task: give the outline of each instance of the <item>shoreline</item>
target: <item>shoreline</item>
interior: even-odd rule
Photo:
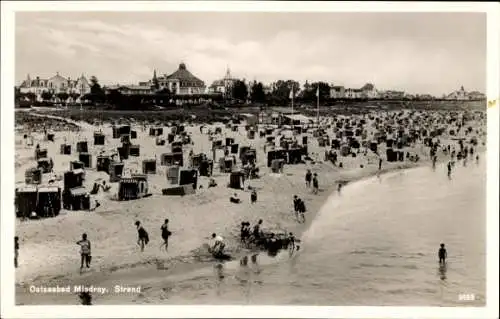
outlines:
[[[173,206],[167,214],[173,223],[180,223],[173,227],[174,236],[171,244],[174,249],[167,254],[158,252],[155,238],[143,254],[137,253],[129,240],[123,241],[126,236],[118,233],[119,237],[109,246],[95,245],[103,250],[93,263],[90,273],[86,271],[81,275],[74,271],[78,256],[68,256],[69,244],[61,237],[62,242],[56,242],[54,254],[60,259],[58,264],[44,265],[46,269],[31,275],[24,270],[24,276],[16,279],[16,295],[24,299],[28,285],[54,285],[70,281],[72,286],[77,283],[85,284],[119,278],[128,273],[158,274],[166,268],[169,273],[183,272],[210,264],[214,261],[208,253],[200,254],[203,247],[200,243],[210,233],[216,231],[229,241],[228,253],[236,259],[257,253],[266,253],[261,251],[252,252],[238,247],[239,239],[239,221],[248,220],[253,224],[261,217],[264,221],[264,229],[268,229],[268,224],[274,225],[273,229],[279,228],[295,234],[297,238],[301,238],[328,199],[335,195],[338,183],[350,184],[382,174],[432,165],[425,148],[419,143],[408,150],[420,155],[419,163],[407,161],[390,163],[385,160],[380,171],[372,153],[367,156],[360,154],[356,157],[340,157],[345,167],[341,169],[321,160],[313,164],[286,165],[284,173],[277,176],[270,174],[266,168],[259,179],[249,181],[252,186],[263,190],[255,207],[247,202],[248,191],[238,191],[240,195],[244,195],[244,203],[237,205],[227,203],[227,196],[236,191],[224,187],[227,176],[223,174],[213,174],[220,186],[212,190],[204,189],[196,194],[175,199],[156,194],[148,199],[118,203],[108,203],[111,207],[101,207],[106,210],[90,213],[88,220],[76,220],[77,226],[107,221],[115,214],[120,214],[123,218],[113,219],[113,227],[129,228],[132,219],[148,219],[148,226],[158,222],[159,216],[141,215],[135,211],[142,211],[147,204],[155,210],[167,202]],[[75,222],[76,215],[87,214],[84,212],[72,212],[52,220],[47,220],[24,227],[28,233],[41,227],[64,227]],[[297,194],[307,203],[306,223],[300,225],[295,220],[291,203],[293,194]],[[319,174],[320,191],[318,195],[311,194],[311,190],[306,188],[303,175],[308,167]],[[177,210],[190,216],[170,216]],[[84,122],[80,127],[90,129],[96,127]],[[208,219],[198,215],[208,211],[212,212]],[[50,115],[48,117],[76,123],[81,123]],[[439,153],[437,164],[443,161],[445,156]],[[111,233],[102,239],[108,241],[115,233]],[[135,237],[135,229],[127,234]],[[44,246],[37,247],[35,242],[33,249],[38,250]],[[21,261],[25,255],[21,247]],[[365,167],[359,168],[361,162]],[[41,117],[45,115],[35,114]]]
[[[55,276],[47,276],[36,278],[29,284],[16,283],[16,305],[24,304],[23,300],[30,299],[29,287],[33,285],[50,287],[57,286],[76,286],[80,285],[102,287],[100,286],[112,287],[105,283],[113,282],[117,283],[137,280],[142,283],[168,272],[166,276],[189,274],[212,267],[219,262],[213,259],[205,261],[183,262],[184,258],[194,257],[190,256],[173,256],[169,268],[158,267],[158,260],[154,258],[131,264],[123,264],[118,267],[112,267],[89,273],[83,273],[82,275],[70,274]],[[349,177],[338,180],[327,189],[323,189],[314,202],[309,202],[308,212],[306,214],[306,222],[295,226],[293,231],[297,238],[301,238],[303,234],[307,231],[323,207],[331,197],[337,195],[336,184],[343,181],[344,186],[370,179],[377,176],[378,170],[373,170],[367,173],[353,174],[353,170],[345,172]],[[402,171],[426,167],[429,163],[425,161],[417,163],[399,162],[391,167],[383,167],[380,171],[380,176]],[[236,254],[232,254],[233,259],[222,263],[237,264],[242,256],[267,255],[267,251],[253,251],[245,249]],[[47,298],[51,300],[58,299],[63,304],[70,299],[76,302],[75,295],[57,295],[57,298],[49,294],[31,301],[38,300],[43,305],[42,301]],[[279,261],[271,261],[272,265]],[[265,257],[269,260],[275,257]]]

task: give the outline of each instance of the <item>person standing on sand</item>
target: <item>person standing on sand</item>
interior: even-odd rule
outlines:
[[[319,185],[317,175],[317,173],[314,173],[313,182],[312,180],[313,184],[313,193],[316,194],[318,193],[319,189]]]
[[[141,225],[139,221],[136,221],[135,224],[137,228],[138,234],[138,240],[137,244],[141,247],[141,252],[145,251],[144,250],[145,245],[147,245],[149,241],[149,237],[147,232]]]
[[[257,200],[257,193],[255,189],[253,190],[252,190],[251,194],[250,198],[251,196],[251,203],[254,204]]]
[[[15,245],[15,250],[14,263],[16,269],[18,266],[19,249],[19,237],[17,236],[14,237]]]
[[[448,174],[448,178],[451,178],[452,166],[452,164],[450,160],[447,165],[447,169],[448,173],[446,174]]]
[[[310,170],[308,169],[305,176],[306,186],[307,187],[309,188],[311,186],[312,174]]]
[[[80,269],[84,269],[84,262],[86,266],[86,268],[90,268],[91,256],[91,244],[89,240],[87,239],[87,235],[88,234],[84,233],[82,235],[82,239],[75,244],[80,245],[81,262],[81,266]]]
[[[169,225],[168,227],[169,219],[165,219],[164,223],[161,227],[161,235],[164,242],[161,246],[165,245],[165,251],[168,251],[168,240],[171,234],[172,234],[169,230]]]
[[[382,167],[382,158],[379,158],[379,162],[378,169],[380,171]]]
[[[298,199],[298,214],[297,218],[300,224],[301,223],[305,223],[305,214],[306,210],[305,203],[302,199]]]

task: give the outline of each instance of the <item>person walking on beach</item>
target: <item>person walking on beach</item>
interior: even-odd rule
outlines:
[[[476,155],[476,164],[480,163],[479,162],[479,155]]]
[[[342,183],[339,183],[338,186],[337,191],[338,189],[338,193],[340,193],[342,188]]]
[[[169,219],[165,219],[164,222],[161,227],[161,235],[164,242],[163,243],[160,247],[160,250],[163,245],[165,246],[165,251],[168,251],[168,240],[172,233],[169,230],[169,225],[168,227]]]
[[[91,256],[91,244],[89,240],[87,239],[87,235],[88,234],[84,233],[82,235],[82,239],[75,244],[80,245],[81,262],[81,266],[80,269],[84,269],[84,262],[86,267],[86,268],[90,268]]]
[[[135,224],[137,228],[138,234],[138,240],[137,244],[141,247],[141,252],[145,251],[144,250],[144,247],[148,244],[149,240],[149,237],[147,231],[142,227],[140,222],[136,220]]]
[[[293,199],[294,211],[294,212],[296,216],[296,218],[298,218],[299,204],[300,199],[299,199],[297,195],[294,195]]]
[[[448,177],[449,178],[451,178],[452,166],[452,164],[450,160],[447,165]]]
[[[297,218],[300,224],[301,223],[305,223],[305,213],[306,211],[305,202],[301,199],[299,197],[297,205],[298,207],[298,213]]]
[[[14,237],[15,246],[15,250],[14,263],[16,269],[18,266],[19,247],[19,237],[17,236]]]
[[[318,193],[319,189],[319,185],[317,175],[317,173],[314,173],[313,182],[312,180],[313,184],[313,193],[316,194]]]
[[[309,188],[311,186],[312,174],[310,170],[308,169],[305,176],[306,186],[307,187]]]
[[[382,168],[382,158],[379,158],[378,170],[380,171]]]
[[[439,262],[442,265],[444,265],[446,261],[447,256],[447,252],[445,248],[445,244],[443,243],[441,243],[440,246],[440,248],[438,252]]]

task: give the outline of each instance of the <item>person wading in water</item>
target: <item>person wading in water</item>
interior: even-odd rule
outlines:
[[[141,247],[141,252],[145,251],[144,250],[144,247],[148,244],[149,240],[149,237],[147,232],[141,225],[139,221],[136,221],[135,224],[137,228],[138,234],[138,240],[137,244]]]
[[[445,248],[445,244],[441,243],[440,246],[440,248],[438,252],[439,262],[442,265],[444,265],[446,261],[447,256],[447,252]]]
[[[168,251],[168,240],[172,233],[169,230],[169,225],[168,227],[169,219],[165,219],[164,223],[161,227],[161,235],[164,242],[163,243],[160,247],[160,250],[163,245],[165,246],[165,251]]]
[[[260,228],[263,222],[263,221],[261,218],[255,226],[254,225],[252,236],[253,234],[254,242],[258,244],[260,242],[261,236],[261,232]]]
[[[86,268],[90,268],[91,256],[91,244],[89,240],[87,239],[87,235],[88,234],[84,233],[82,235],[82,239],[75,244],[80,245],[81,262],[81,266],[80,269],[84,269],[84,262],[86,266]]]

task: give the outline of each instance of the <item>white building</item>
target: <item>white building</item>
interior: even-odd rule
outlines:
[[[378,98],[379,96],[379,94],[377,90],[373,84],[369,83],[367,83],[361,88],[362,94],[364,98],[373,99]]]
[[[158,77],[157,80],[159,86],[159,90],[166,88],[172,93],[176,95],[182,95],[203,94],[206,92],[206,88],[204,82],[198,78],[188,71],[186,66],[183,62],[179,66],[178,70],[171,74]]]
[[[48,79],[42,79],[38,76],[33,80],[28,73],[26,80],[23,81],[19,88],[21,93],[34,93],[39,99],[43,92],[49,92],[53,94],[64,93],[75,93],[81,96],[90,93],[90,84],[88,80],[82,74],[78,79],[74,80],[60,76],[58,72],[57,74]]]
[[[345,98],[345,90],[344,86],[331,86],[330,89],[330,98],[339,99]]]
[[[232,92],[233,87],[237,80],[237,79],[232,77],[229,68],[227,68],[224,78],[217,80],[215,80],[209,88],[208,92],[211,93],[221,93],[225,96],[230,97]]]
[[[467,100],[469,99],[468,94],[465,90],[463,86],[461,86],[460,90],[455,91],[449,94],[446,98],[446,99],[451,100]]]
[[[347,88],[345,91],[345,98],[350,99],[358,99],[363,98],[363,91],[360,89]]]

